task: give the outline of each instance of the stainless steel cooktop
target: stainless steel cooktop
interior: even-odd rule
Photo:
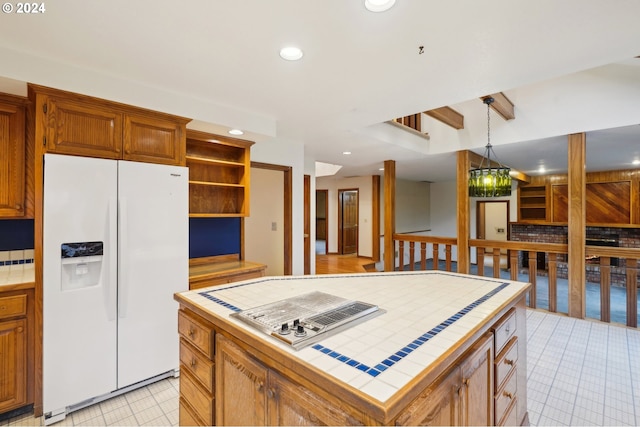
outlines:
[[[290,298],[237,312],[230,315],[246,323],[259,330],[288,344],[297,350],[384,313],[378,306],[359,301],[350,300],[321,292],[312,292],[299,296]]]

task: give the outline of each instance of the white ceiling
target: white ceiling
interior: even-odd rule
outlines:
[[[59,0],[45,3],[46,12],[32,15],[1,14],[0,27],[0,89],[22,91],[27,81],[192,117],[191,127],[222,133],[236,126],[259,144],[302,143],[309,158],[343,166],[337,175],[345,176],[377,174],[384,160],[395,159],[398,178],[433,181],[454,179],[455,151],[468,148],[480,153],[487,140],[486,108],[478,98],[501,90],[514,102],[516,118],[508,122],[491,113],[491,142],[500,161],[531,175],[543,164],[550,173],[566,171],[566,134],[587,131],[587,164],[590,171],[631,167],[631,159],[640,157],[640,77],[640,47],[640,3],[636,0],[515,0],[457,1],[400,0],[386,13],[369,13],[361,0],[170,0]],[[457,131],[427,117],[424,121],[429,141],[383,123],[393,118],[447,105],[465,115],[465,129]],[[280,48],[293,43],[304,50],[304,58],[297,62],[286,62],[277,55]]]

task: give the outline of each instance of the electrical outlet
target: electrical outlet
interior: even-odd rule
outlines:
[[[277,231],[277,222],[272,222],[271,226],[271,230],[273,231]]]

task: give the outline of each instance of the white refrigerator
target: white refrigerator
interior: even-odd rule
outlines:
[[[145,383],[149,379],[175,374],[179,366],[179,351],[177,329],[177,304],[173,299],[173,293],[188,290],[188,168],[183,167],[50,154],[45,154],[43,242],[43,404],[46,425],[61,420],[70,412]]]

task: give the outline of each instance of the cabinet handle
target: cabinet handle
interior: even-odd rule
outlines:
[[[19,327],[16,329],[17,333],[22,333],[23,331],[23,327]]]
[[[462,384],[466,387],[468,387],[470,383],[470,379],[469,378],[465,378],[462,380]]]
[[[16,210],[22,210],[22,206],[21,204],[17,204],[15,207]]]
[[[275,394],[275,391],[273,389],[269,389],[267,393],[268,397],[270,398],[274,398]]]
[[[191,368],[195,368],[197,363],[196,359],[194,358],[192,358],[191,364]]]
[[[510,331],[510,326],[508,323],[505,328],[505,333],[508,335]]]
[[[505,391],[504,390],[503,395],[506,397],[510,399],[513,399],[513,394],[511,392]]]
[[[258,392],[261,392],[263,390],[264,384],[263,382],[258,382],[260,383],[257,383],[256,387]]]
[[[191,327],[188,332],[189,337],[192,339],[194,338],[195,332]]]
[[[513,366],[514,365],[514,361],[509,359],[505,359],[504,363],[510,366]]]

